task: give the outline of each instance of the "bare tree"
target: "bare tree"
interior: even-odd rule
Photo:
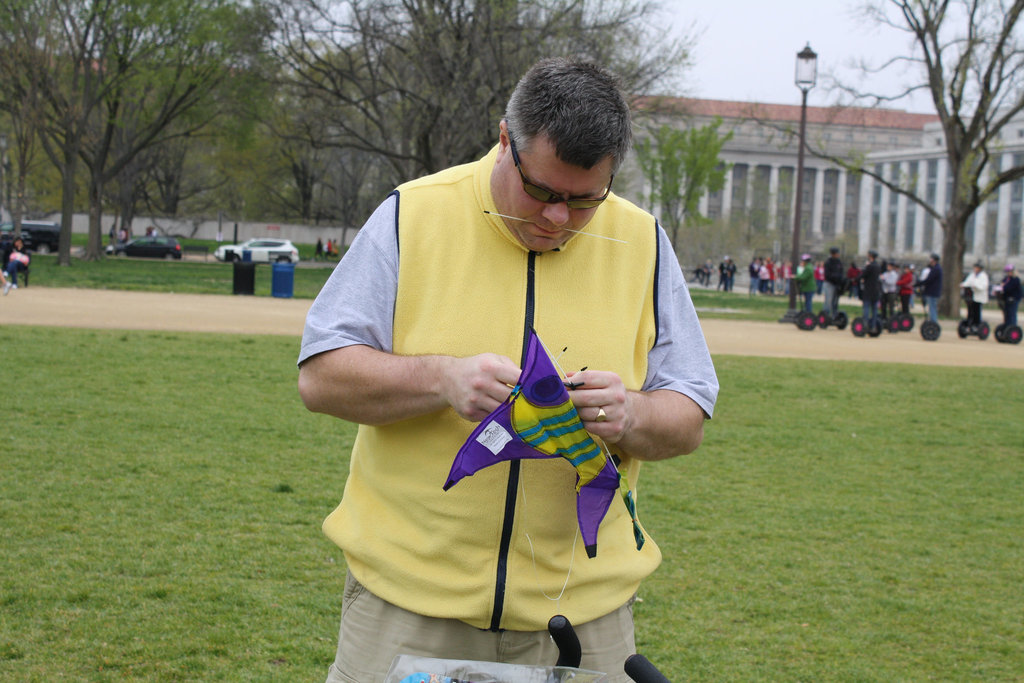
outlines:
[[[997,193],[1001,186],[1024,177],[1024,166],[998,163],[1002,131],[1024,108],[1024,45],[1021,41],[1019,20],[1024,9],[1024,0],[889,0],[866,7],[867,15],[883,26],[906,35],[910,46],[909,54],[891,59],[875,67],[861,65],[869,74],[897,68],[912,74],[910,84],[893,93],[872,92],[842,82],[838,86],[857,101],[887,105],[925,91],[934,104],[943,135],[952,189],[945,206],[937,206],[918,194],[913,179],[885,177],[862,159],[840,158],[812,149],[813,153],[868,176],[921,206],[929,215],[938,220],[943,229],[942,261],[946,273],[941,311],[946,316],[958,316],[968,221],[978,208]]]
[[[639,93],[686,64],[689,46],[685,40],[649,40],[651,28],[643,23],[656,8],[648,2],[568,0],[541,2],[531,0],[293,0],[281,6],[281,36],[276,48],[287,78],[304,100],[326,116],[325,136],[317,143],[371,153],[388,163],[393,183],[477,158],[494,144],[497,124],[509,95],[523,72],[541,56],[576,54],[597,60],[620,72],[630,89]]]

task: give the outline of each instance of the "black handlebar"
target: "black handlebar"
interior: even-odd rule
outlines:
[[[670,683],[670,681],[648,660],[642,655],[638,654],[634,654],[627,658],[624,667],[625,672],[631,679],[637,683]]]
[[[560,614],[549,619],[548,630],[559,651],[559,657],[555,666],[579,668],[582,655],[580,643],[572,626],[568,619]]]
[[[582,654],[580,642],[573,627],[567,618],[561,615],[555,615],[548,621],[548,630],[559,651],[559,655],[556,666],[563,667],[578,668],[581,662]],[[635,654],[628,657],[624,665],[624,671],[635,683],[671,683],[644,655]]]

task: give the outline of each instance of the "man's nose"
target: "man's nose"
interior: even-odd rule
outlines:
[[[565,202],[559,202],[559,203],[547,205],[542,214],[551,224],[558,226],[564,226],[569,220],[569,214],[570,210]]]

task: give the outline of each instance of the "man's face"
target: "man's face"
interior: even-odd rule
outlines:
[[[564,203],[548,204],[535,199],[524,190],[522,177],[516,168],[511,150],[506,123],[501,121],[499,151],[491,179],[491,190],[498,213],[526,220],[502,219],[512,234],[527,248],[539,252],[549,251],[563,245],[577,231],[583,230],[599,208],[571,209]],[[612,161],[610,157],[588,170],[563,162],[557,158],[553,145],[545,138],[535,138],[525,150],[520,140],[517,145],[521,171],[530,182],[566,198],[594,198],[604,196],[612,177]]]

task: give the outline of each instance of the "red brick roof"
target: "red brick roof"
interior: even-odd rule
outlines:
[[[699,116],[718,116],[724,119],[751,119],[800,122],[801,105],[790,105],[687,98],[653,97],[640,97],[634,104],[641,111],[667,111]],[[921,130],[926,124],[938,121],[938,116],[930,114],[920,114],[891,109],[834,106],[830,107],[818,107],[808,106],[807,111],[807,123]]]

